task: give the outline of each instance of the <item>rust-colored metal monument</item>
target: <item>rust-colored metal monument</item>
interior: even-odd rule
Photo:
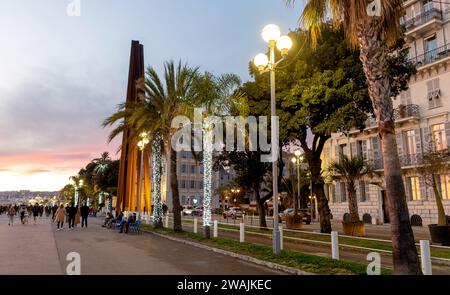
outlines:
[[[130,138],[135,131],[131,127],[123,132],[123,136],[121,154],[116,212],[125,211],[136,211],[149,213],[151,209],[150,179],[149,174],[150,168],[148,151],[144,152],[143,182],[142,186],[143,190],[141,194],[139,185],[141,158],[137,143],[130,142]],[[142,44],[138,41],[132,41],[131,48],[129,73],[127,95],[126,102],[137,102],[139,98],[136,82],[145,76],[144,61],[144,49]],[[141,202],[139,202],[138,198],[141,198]],[[137,207],[139,203],[141,208]]]

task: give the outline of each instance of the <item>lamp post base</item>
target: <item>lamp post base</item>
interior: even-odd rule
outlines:
[[[280,241],[281,235],[278,227],[275,227],[273,231],[273,253],[277,255],[279,255],[281,252],[281,243]]]

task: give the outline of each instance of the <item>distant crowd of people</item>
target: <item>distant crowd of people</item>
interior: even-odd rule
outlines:
[[[89,215],[96,216],[97,212],[95,209],[90,207],[85,203],[80,207],[73,203],[65,206],[61,204],[60,206],[55,205],[53,206],[45,206],[37,204],[31,206],[29,205],[18,205],[0,206],[0,215],[5,214],[8,216],[8,226],[14,226],[15,217],[19,217],[22,225],[28,224],[31,217],[33,218],[33,223],[37,225],[38,218],[42,218],[45,213],[46,218],[51,218],[55,224],[56,222],[57,230],[62,230],[64,227],[64,223],[68,224],[68,228],[72,230],[77,227],[81,222],[81,228],[88,226],[88,219]]]

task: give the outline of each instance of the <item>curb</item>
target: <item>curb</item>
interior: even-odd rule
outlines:
[[[310,273],[294,268],[282,265],[275,263],[265,261],[252,257],[220,249],[212,247],[186,240],[164,235],[158,233],[142,230],[143,233],[151,234],[159,237],[174,241],[206,250],[210,251],[231,257],[236,258],[240,260],[269,268],[275,270],[284,272],[289,274],[296,275],[315,275]]]

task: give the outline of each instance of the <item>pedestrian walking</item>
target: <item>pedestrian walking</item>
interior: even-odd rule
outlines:
[[[15,208],[10,205],[8,209],[8,212],[7,212],[9,220],[8,224],[9,226],[13,226],[14,217],[16,213]]]
[[[25,224],[25,218],[26,210],[27,210],[25,206],[26,205],[22,205],[19,210],[20,218],[22,224]]]
[[[80,210],[78,206],[75,207],[76,212],[74,225],[76,225],[73,227],[77,227],[80,224],[81,216]]]
[[[87,228],[88,224],[87,222],[90,210],[86,203],[81,207],[80,211],[82,220],[81,223],[82,228],[85,227]]]
[[[63,205],[61,204],[59,208],[56,210],[55,215],[55,221],[57,224],[57,229],[58,231],[62,229],[63,229],[64,222],[66,217],[67,213]]]
[[[37,219],[39,216],[40,212],[40,208],[38,204],[36,203],[32,208],[32,210],[34,225],[38,224],[37,223]]]
[[[74,228],[75,222],[75,218],[77,213],[77,209],[74,204],[75,203],[72,203],[68,210],[68,217],[69,229],[73,230]]]

